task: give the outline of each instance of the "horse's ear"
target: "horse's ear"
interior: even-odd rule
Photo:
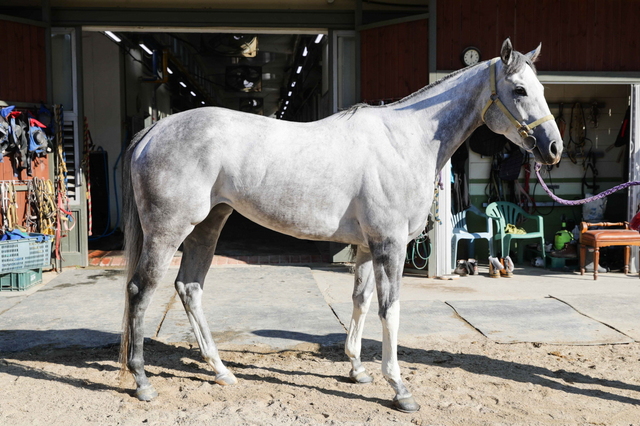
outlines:
[[[534,63],[540,55],[542,43],[540,43],[536,49],[526,54],[526,56],[530,59],[531,63]]]
[[[511,43],[510,38],[508,38],[503,42],[501,50],[501,56],[502,62],[506,65],[507,65],[511,62],[513,53],[513,47]]]

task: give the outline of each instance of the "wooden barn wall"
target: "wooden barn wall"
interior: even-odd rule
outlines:
[[[523,52],[533,50],[541,41],[543,45],[542,55],[537,64],[540,71],[608,71],[619,72],[640,70],[640,32],[637,27],[640,16],[640,0],[482,0],[447,0],[437,2],[437,70],[454,70],[463,67],[459,56],[466,46],[479,47],[483,60],[497,56],[504,38],[510,37],[516,49]]]
[[[0,19],[0,100],[10,105],[14,103],[21,103],[38,104],[47,100],[46,79],[45,44],[45,31],[42,27],[7,21]],[[18,207],[18,219],[24,225],[24,218],[27,194],[24,182],[31,179],[24,170],[16,172],[12,165],[13,158],[7,155],[0,164],[0,180],[11,180],[16,182],[16,196]],[[32,163],[33,177],[49,179],[48,158],[39,158]]]
[[[364,102],[372,102],[396,100],[408,95],[428,84],[428,21],[425,19],[373,28],[361,31],[361,97]]]
[[[8,21],[0,20],[0,56],[2,63],[0,74],[0,100],[7,102],[31,102],[38,103],[47,99],[46,81],[45,46],[45,30],[41,27]]]

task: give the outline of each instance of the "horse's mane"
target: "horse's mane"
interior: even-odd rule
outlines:
[[[425,92],[462,73],[472,68],[479,66],[482,63],[480,63],[457,70],[430,84],[407,96],[395,102],[384,105],[372,105],[365,103],[357,103],[342,111],[342,115],[355,114],[360,108],[385,108],[389,106],[393,106],[410,100],[415,97],[419,96]],[[529,65],[537,76],[537,71],[535,66],[528,56],[516,51],[513,51],[512,59],[509,64],[505,67],[505,74],[510,75],[520,71],[524,66]]]

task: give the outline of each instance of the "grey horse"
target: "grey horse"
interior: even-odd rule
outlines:
[[[398,410],[412,413],[420,408],[402,379],[397,357],[400,287],[406,244],[424,229],[433,199],[436,176],[461,143],[482,123],[533,154],[539,163],[554,164],[561,159],[562,139],[548,107],[533,64],[541,47],[525,55],[514,51],[508,38],[503,44],[500,57],[460,70],[397,102],[383,106],[360,105],[312,123],[288,122],[214,107],[202,108],[172,115],[137,134],[126,152],[124,170],[125,241],[128,264],[126,303],[120,361],[133,375],[137,384],[136,397],[147,401],[158,395],[143,371],[143,317],[154,291],[167,270],[178,247],[183,243],[183,255],[175,286],[193,328],[204,359],[216,373],[215,381],[222,385],[234,385],[238,380],[222,363],[201,306],[204,281],[211,264],[220,232],[233,210],[270,229],[299,238],[340,242],[357,246],[352,317],[345,346],[352,368],[348,375],[357,384],[372,381],[360,360],[362,327],[375,287],[383,333],[382,373],[395,392],[393,403]]]

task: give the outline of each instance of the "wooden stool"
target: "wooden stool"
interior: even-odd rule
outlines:
[[[580,229],[581,233],[579,242],[580,254],[580,268],[581,276],[585,273],[586,251],[587,247],[594,247],[594,280],[597,280],[599,263],[599,251],[600,247],[615,246],[624,246],[624,254],[625,264],[624,273],[627,274],[629,270],[630,246],[640,246],[640,232],[629,229],[629,222],[608,223],[610,222],[593,223],[581,222]],[[589,230],[589,227],[597,227],[623,227],[623,229],[603,229]]]

